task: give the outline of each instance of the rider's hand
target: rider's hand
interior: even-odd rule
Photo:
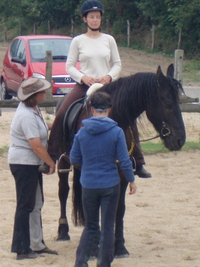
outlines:
[[[87,76],[83,76],[81,80],[82,82],[88,86],[90,86],[98,81],[97,80],[97,79]]]
[[[105,85],[111,82],[111,80],[112,80],[110,75],[108,75],[98,78],[96,82],[100,83],[104,85]]]

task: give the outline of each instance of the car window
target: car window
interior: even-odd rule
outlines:
[[[17,49],[19,45],[19,42],[20,44],[21,40],[17,39],[13,41],[11,45],[10,52],[11,57],[15,57],[16,55]]]
[[[46,61],[46,51],[52,51],[52,56],[54,61],[59,61],[57,62],[66,61],[69,49],[69,47],[71,43],[71,39],[55,39],[51,38],[53,39],[42,39],[30,40],[29,43],[31,58],[32,62],[35,62]]]
[[[43,59],[45,59],[46,54],[44,46],[44,44],[43,40],[39,41],[41,40],[31,40],[30,43],[30,51],[31,57],[33,62],[37,62]]]
[[[23,40],[21,40],[21,42],[19,44],[18,49],[16,55],[16,57],[20,60],[24,60],[25,58],[25,45]]]

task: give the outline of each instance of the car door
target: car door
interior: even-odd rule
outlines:
[[[11,60],[14,55],[15,55],[18,48],[18,47],[20,40],[18,39],[14,39],[9,48],[3,61],[3,69],[4,77],[6,84],[6,86],[8,89],[13,91],[13,81],[12,83],[13,77],[13,64]]]
[[[16,39],[11,46],[10,50],[9,69],[7,72],[7,87],[12,90],[12,91],[17,92],[19,86],[24,79],[24,69],[26,65],[26,61],[25,44],[24,40],[18,39]]]

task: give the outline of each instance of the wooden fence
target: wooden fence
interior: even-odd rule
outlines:
[[[180,108],[182,112],[200,112],[200,103],[198,103],[199,99],[197,98],[180,98]],[[18,106],[19,102],[18,100],[1,100],[0,103],[0,108],[15,108]],[[46,100],[42,103],[39,105],[42,107],[48,108],[49,107],[56,107],[57,104],[60,98],[54,98],[51,100]]]
[[[181,96],[180,99],[180,107],[182,112],[200,112],[200,106],[199,99],[197,98],[192,98],[185,96]],[[176,50],[175,53],[175,78],[181,82],[182,82],[182,70],[183,54],[183,50]],[[47,112],[49,113],[53,113],[53,111],[52,107],[54,107],[57,105],[59,98],[53,98],[52,95],[52,89],[51,87],[48,91],[46,99],[43,103],[40,104],[41,107],[45,107]],[[46,79],[50,81],[51,83],[52,69],[52,55],[51,51],[46,51],[47,62],[46,67]],[[16,100],[1,100],[0,103],[0,117],[1,115],[1,108],[16,108],[20,102]]]

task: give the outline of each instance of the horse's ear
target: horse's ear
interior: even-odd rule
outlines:
[[[157,71],[157,75],[159,75],[163,74],[160,66],[158,66]]]
[[[162,89],[167,88],[168,83],[166,77],[163,73],[160,66],[158,66],[157,73],[157,80],[158,86]],[[163,91],[165,90],[160,90]]]
[[[169,80],[163,73],[160,67],[160,65],[157,70],[157,82],[159,87],[159,91],[161,99],[163,99],[165,102],[165,99],[169,99],[169,90],[170,88],[169,83],[168,79]]]
[[[165,77],[162,71],[160,66],[158,66],[157,73],[157,80],[159,85],[163,84],[162,83],[162,80],[163,82]]]
[[[173,63],[169,65],[167,71],[167,77],[175,78],[174,77],[174,64]]]

